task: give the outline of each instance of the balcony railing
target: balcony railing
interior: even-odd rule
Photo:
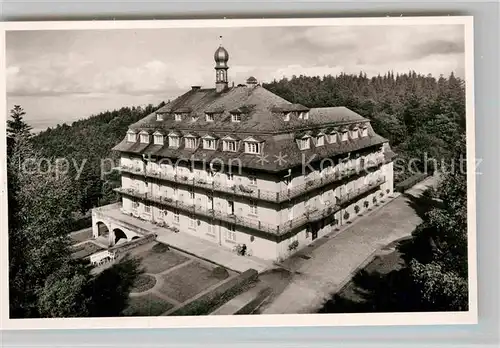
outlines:
[[[341,197],[333,204],[320,208],[313,208],[300,216],[280,225],[264,223],[259,220],[240,216],[194,204],[190,204],[170,197],[164,197],[147,193],[142,193],[137,190],[129,188],[119,188],[114,190],[120,193],[152,202],[164,205],[190,213],[196,214],[253,229],[269,233],[275,235],[280,235],[302,226],[309,222],[313,222],[318,221],[340,210],[344,204],[350,201],[354,198],[369,191],[385,182],[385,178],[379,178],[379,179]]]
[[[291,188],[279,191],[270,191],[235,183],[223,183],[213,178],[208,178],[194,177],[192,173],[186,174],[179,174],[162,171],[147,169],[145,171],[141,168],[133,166],[121,166],[121,170],[124,172],[172,182],[204,188],[220,192],[229,193],[237,195],[276,203],[280,203],[294,198],[312,190],[319,188],[327,184],[347,178],[385,163],[385,159],[379,156],[376,160],[367,162],[352,168],[346,168],[340,171],[336,170],[319,178],[310,180],[303,184],[295,186]]]

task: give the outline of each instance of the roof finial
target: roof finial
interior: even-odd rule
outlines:
[[[222,35],[219,36],[219,42],[221,48],[222,46]]]

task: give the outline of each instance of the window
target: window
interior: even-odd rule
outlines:
[[[213,236],[215,236],[215,226],[214,226],[209,223],[208,225],[207,223],[207,234]]]
[[[348,139],[348,132],[346,131],[345,130],[342,134],[342,141],[347,141]]]
[[[257,185],[257,179],[255,175],[251,175],[247,178],[249,178],[249,184],[252,185]]]
[[[246,153],[259,154],[260,152],[260,144],[258,143],[250,142],[246,142],[245,145],[245,151]]]
[[[149,134],[145,133],[141,133],[140,136],[140,142],[143,143],[149,143]]]
[[[359,132],[359,130],[360,129],[356,128],[352,130],[351,135],[352,139],[354,139],[358,138]]]
[[[204,149],[216,150],[216,143],[215,139],[204,139]]]
[[[335,143],[337,140],[337,134],[335,133],[333,133],[329,135],[329,142],[331,143]]]
[[[191,121],[194,122],[198,120],[198,117],[194,115],[191,117]]]
[[[209,122],[213,122],[214,120],[214,114],[210,113],[206,113],[205,115],[206,117],[206,121]]]
[[[165,211],[163,210],[159,210],[158,213],[158,218],[160,219],[164,219],[165,217]]]
[[[226,140],[223,143],[223,150],[226,151],[232,152],[236,152],[236,141],[232,141]]]
[[[286,112],[288,113],[285,113],[284,117],[284,121],[289,121],[290,119],[291,112]]]
[[[307,111],[303,112],[301,112],[302,116],[302,117],[304,120],[308,120],[309,118],[309,112]]]
[[[175,113],[174,116],[175,121],[182,121],[182,115],[179,113]]]
[[[180,143],[180,137],[176,136],[170,136],[169,139],[169,147],[173,147],[175,148],[179,147]]]
[[[135,132],[131,131],[132,132],[128,132],[128,134],[127,141],[130,142],[136,142],[136,136]]]
[[[233,181],[234,179],[234,174],[230,173],[227,173],[227,180],[229,181]]]
[[[197,228],[196,227],[196,219],[193,214],[191,217],[190,215],[189,222],[189,227],[193,229]]]
[[[241,122],[241,118],[242,118],[240,113],[235,113],[231,114],[232,118],[232,122]]]
[[[154,144],[157,145],[162,145],[164,144],[164,140],[163,135],[159,134],[155,134],[154,137]]]
[[[147,205],[144,205],[144,212],[148,214],[152,213],[151,212],[151,207]]]
[[[213,211],[213,197],[210,193],[208,196],[207,194],[207,207],[208,209],[212,209]]]
[[[301,150],[309,149],[310,145],[310,139],[308,138],[304,139],[299,139],[298,142],[300,151]]]
[[[189,189],[190,199],[194,200],[195,198],[195,193],[193,188],[191,188]]]
[[[250,202],[250,214],[255,215],[257,215],[258,210],[256,201],[252,200]]]
[[[163,115],[162,113],[156,113],[156,120],[158,121],[162,121],[164,120]]]
[[[193,138],[188,137],[190,138],[185,138],[185,147],[190,149],[194,149],[196,146],[196,140],[197,139]]]
[[[317,141],[316,146],[323,146],[324,144],[324,137],[325,136],[321,135],[317,137]]]
[[[178,210],[174,210],[173,215],[174,213],[173,219],[174,223],[177,223],[178,225],[179,221],[179,214]]]
[[[226,240],[232,242],[236,242],[236,237],[235,226],[234,224],[230,224],[228,227],[228,229],[226,231]]]
[[[366,127],[364,128],[362,128],[361,131],[361,136],[364,137],[368,135],[368,128]]]

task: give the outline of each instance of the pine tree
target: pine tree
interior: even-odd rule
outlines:
[[[26,113],[20,105],[14,105],[14,108],[10,110],[10,115],[12,118],[12,120],[7,120],[7,131],[8,137],[13,138],[20,136],[30,137],[31,133],[32,127],[26,123],[23,119],[23,117]]]

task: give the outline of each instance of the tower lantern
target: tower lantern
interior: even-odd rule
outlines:
[[[214,54],[216,77],[216,91],[221,92],[228,88],[228,78],[227,73],[228,67],[227,63],[229,59],[229,55],[226,49],[222,46],[222,42],[221,42],[218,48]],[[220,40],[222,41],[222,37],[221,35]]]

